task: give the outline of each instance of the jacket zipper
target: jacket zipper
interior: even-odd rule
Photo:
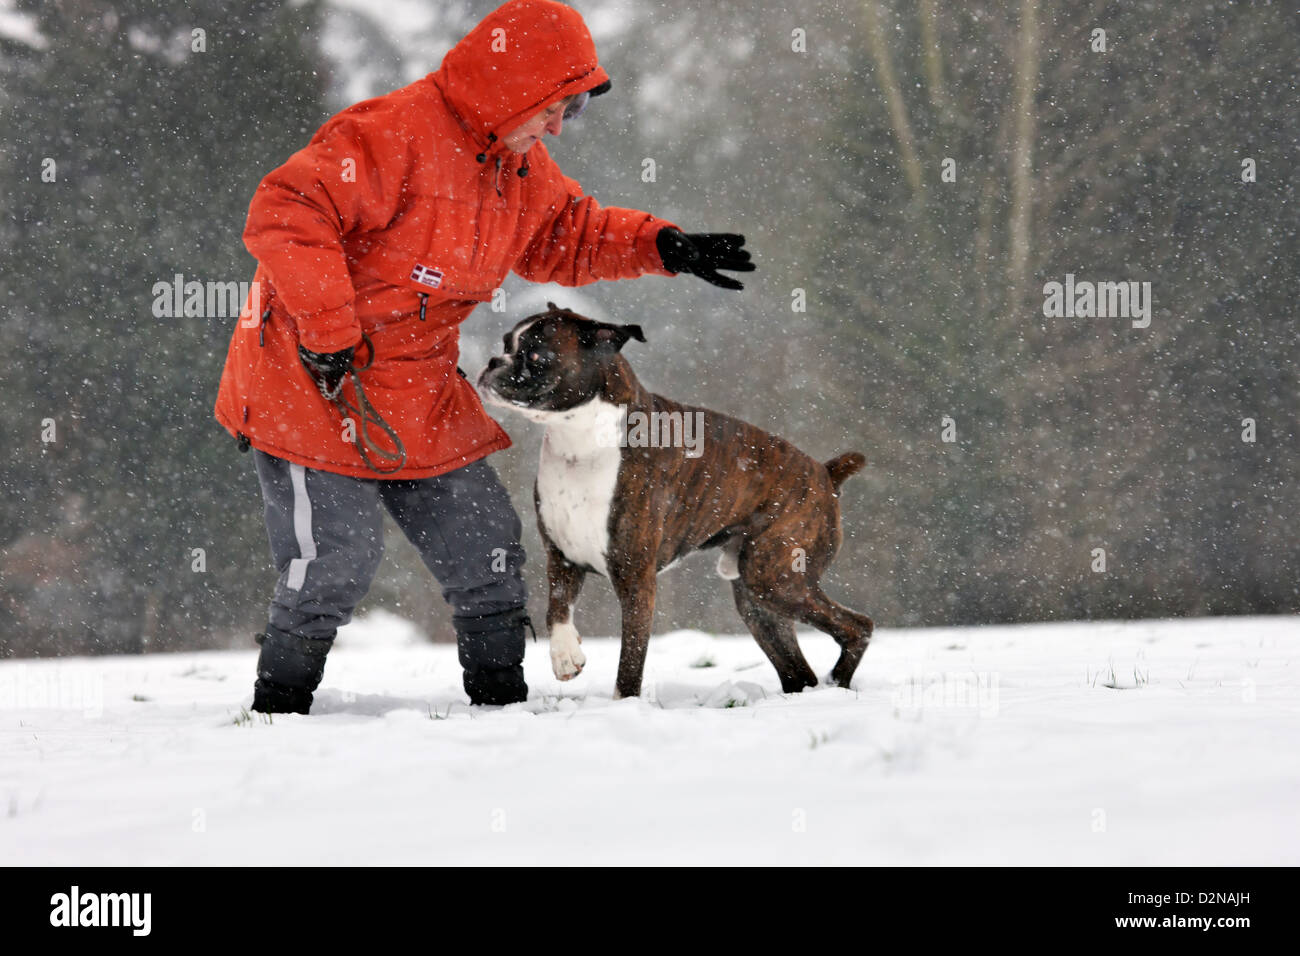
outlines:
[[[484,246],[488,238],[483,234],[481,226],[486,222],[485,217],[490,216],[489,202],[481,200],[479,206],[476,217],[476,244],[474,254],[474,267],[476,271],[480,268],[485,260],[487,251]],[[502,164],[502,158],[498,155],[495,159],[493,187],[499,197],[503,196],[500,186],[500,175]]]
[[[482,187],[480,187],[480,195],[478,207],[475,217],[475,236],[470,265],[471,271],[477,271],[483,258],[482,253],[483,238],[481,224],[488,205],[483,196]],[[494,180],[493,187],[499,196],[502,195],[499,185],[499,179],[502,162],[501,157],[497,155],[494,166]]]

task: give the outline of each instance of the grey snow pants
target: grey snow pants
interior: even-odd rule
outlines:
[[[369,590],[383,553],[381,504],[388,511],[434,575],[457,620],[481,618],[524,607],[526,596],[522,573],[525,556],[520,541],[521,521],[493,468],[482,459],[445,474],[423,479],[360,479],[297,465],[254,449],[255,463],[265,504],[265,518],[273,559],[279,575],[269,610],[269,625],[283,632],[305,638],[333,638],[338,627],[348,622],[356,605]]]

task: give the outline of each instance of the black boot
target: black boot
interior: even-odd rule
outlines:
[[[526,701],[528,691],[522,668],[525,645],[525,627],[532,631],[532,625],[524,608],[516,608],[487,616],[453,616],[453,623],[457,632],[459,660],[464,670],[464,687],[473,705],[502,705]]]
[[[283,713],[296,713],[305,715],[309,713],[313,698],[313,694],[300,688],[285,687],[259,678],[254,685],[253,711],[270,714]]]
[[[295,636],[268,625],[266,633],[254,636],[261,646],[252,709],[264,713],[309,713],[315,690],[323,677],[326,656],[335,638],[306,638]]]

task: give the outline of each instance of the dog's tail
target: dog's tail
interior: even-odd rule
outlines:
[[[824,464],[829,473],[833,485],[837,493],[843,481],[855,474],[865,466],[866,462],[865,456],[857,452],[848,452],[828,461]]]

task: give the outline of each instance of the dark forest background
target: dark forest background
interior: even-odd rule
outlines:
[[[647,209],[696,231],[743,231],[759,266],[739,295],[686,276],[555,290],[510,279],[505,313],[481,307],[463,327],[463,366],[481,367],[505,329],[550,298],[597,317],[643,324],[649,341],[625,351],[649,387],[776,430],[819,459],[857,448],[870,465],[843,493],[845,541],[826,590],[887,626],[1296,611],[1299,605],[1296,303],[1300,298],[1295,199],[1300,41],[1294,11],[1273,3],[1078,3],[1050,0],[822,2],[778,12],[759,0],[580,2],[614,86],[551,147],[562,167],[604,203]],[[155,317],[153,287],[178,273],[205,281],[249,281],[255,266],[239,239],[252,189],[340,107],[432,72],[445,53],[495,2],[403,4],[403,21],[317,2],[8,0],[0,41],[0,656],[244,646],[262,624],[273,579],[253,467],[210,415],[233,320]],[[662,577],[656,629],[744,630],[704,554]],[[390,525],[389,556],[362,611],[382,607],[412,619],[435,640],[452,636],[436,584]],[[1121,318],[1044,318],[1043,285],[1069,274],[1091,281],[1150,281],[1154,308],[1148,329]],[[505,417],[516,447],[493,458],[525,519],[531,594],[539,620],[545,575],[530,502],[540,430]],[[612,634],[618,620],[608,586],[592,582],[578,612],[584,633]]]

